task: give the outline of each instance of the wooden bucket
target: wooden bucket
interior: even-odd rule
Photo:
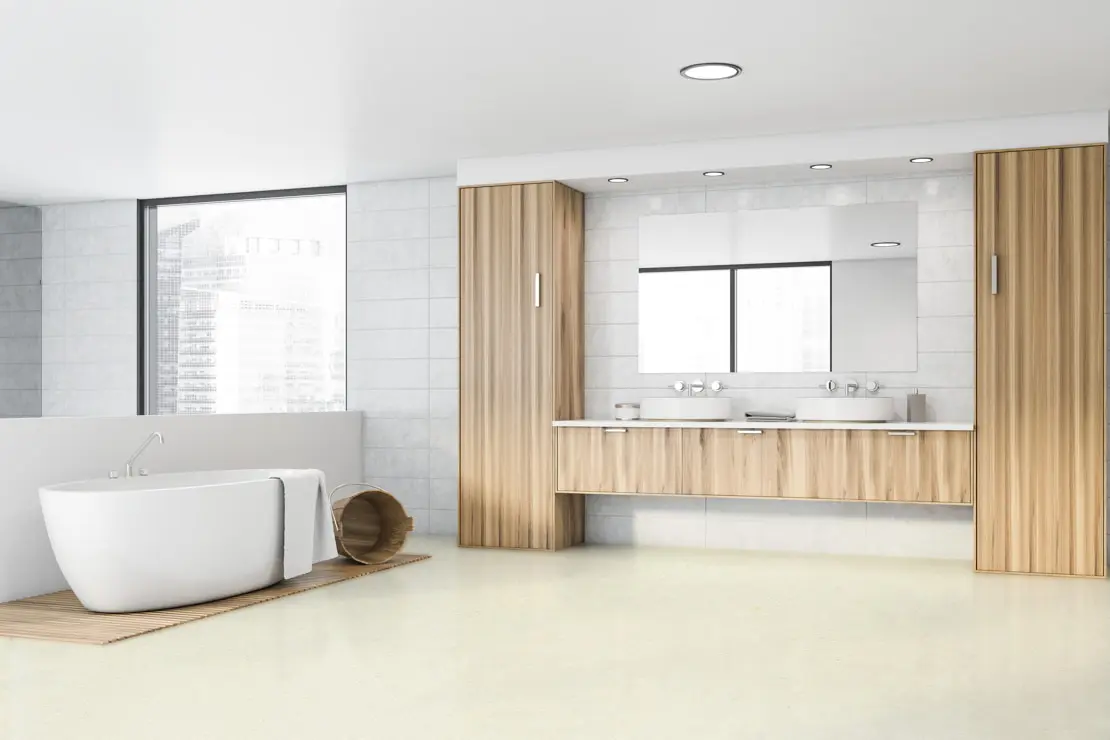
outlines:
[[[333,528],[337,549],[341,555],[360,563],[369,565],[387,562],[403,548],[408,533],[414,530],[414,523],[398,500],[382,489],[364,484],[344,484],[333,489],[332,494],[344,487],[359,486],[368,489],[332,504]]]

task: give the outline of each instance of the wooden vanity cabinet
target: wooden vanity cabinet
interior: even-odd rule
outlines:
[[[972,458],[973,435],[969,432],[951,431],[914,432],[910,431],[851,431],[850,458],[858,469],[853,477],[859,481],[861,499],[868,501],[971,504]]]
[[[558,429],[557,466],[558,491],[582,493],[617,493],[880,502],[969,504],[972,500],[972,432],[963,431],[903,431],[812,429],[626,428],[562,427]]]
[[[681,435],[684,430],[669,428],[635,428],[613,427],[570,428],[565,427],[557,429],[557,490],[577,492],[681,494]]]
[[[682,429],[682,465],[683,475],[681,490],[683,494],[706,496],[730,496],[739,495],[757,497],[778,496],[777,465],[774,456],[776,431],[699,428],[695,429]]]
[[[772,438],[775,448],[767,452],[777,463],[777,494],[779,498],[800,499],[853,500],[859,499],[859,481],[855,480],[854,472],[857,467],[852,461],[849,441],[851,432],[844,430],[792,430],[777,430]]]

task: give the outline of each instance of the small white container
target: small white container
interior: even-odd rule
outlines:
[[[623,421],[638,420],[640,417],[640,405],[637,403],[619,403],[615,405],[615,419]]]

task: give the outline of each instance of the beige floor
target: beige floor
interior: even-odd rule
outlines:
[[[268,738],[381,739],[703,738],[1023,740],[1110,739],[1110,581],[973,575],[964,563],[695,551],[583,548],[559,554],[458,550],[446,541],[421,538],[409,550],[434,552],[433,560],[101,648],[0,639],[0,739],[15,740],[72,737],[86,740]]]

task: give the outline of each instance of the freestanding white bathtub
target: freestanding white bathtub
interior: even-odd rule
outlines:
[[[81,603],[90,611],[118,613],[162,609],[214,600],[263,588],[283,579],[283,486],[265,470],[237,470],[155,475],[115,479],[97,479],[40,488],[40,499],[50,541],[61,571]]]

